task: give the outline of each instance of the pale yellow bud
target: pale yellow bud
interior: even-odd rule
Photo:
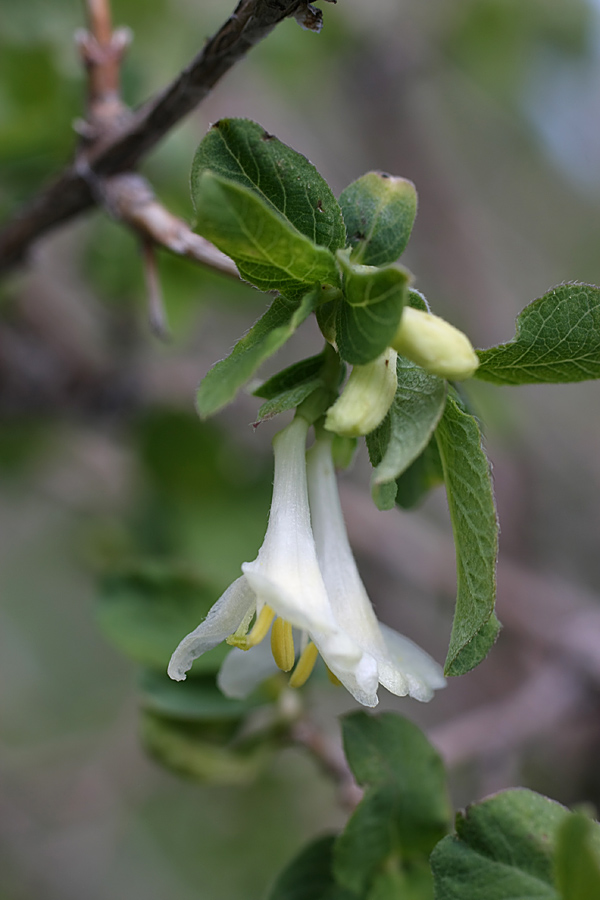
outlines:
[[[431,373],[452,380],[460,380],[472,377],[479,364],[479,360],[469,340],[464,333],[436,315],[405,306],[400,324],[392,343],[395,350]]]
[[[395,350],[389,348],[372,362],[361,366],[354,366],[347,383],[341,395],[327,413],[324,427],[328,430],[347,437],[355,437],[367,434],[374,430],[386,416],[396,393],[397,383],[396,361],[397,357]]]

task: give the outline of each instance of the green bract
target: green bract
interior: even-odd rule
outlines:
[[[342,358],[355,365],[365,365],[380,355],[391,343],[399,324],[406,299],[410,277],[408,272],[399,266],[390,266],[383,268],[354,264],[350,262],[347,253],[338,253],[338,260],[343,270],[343,289],[345,301],[338,301],[336,323],[336,340]]]

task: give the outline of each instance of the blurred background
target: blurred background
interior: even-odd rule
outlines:
[[[144,898],[260,900],[276,873],[308,838],[345,821],[333,786],[302,749],[282,748],[265,760],[216,757],[194,740],[227,741],[227,722],[183,734],[160,719],[163,684],[147,686],[152,672],[261,545],[270,499],[273,421],[253,429],[259,401],[246,393],[208,425],[194,415],[194,393],[199,380],[263,311],[266,299],[257,291],[161,253],[160,274],[173,340],[160,344],[148,328],[141,252],[133,235],[97,211],[55,232],[35,246],[28,265],[0,282],[0,900]],[[595,0],[343,0],[324,7],[325,25],[319,37],[287,20],[222,82],[207,100],[142,166],[163,204],[189,220],[188,174],[194,149],[211,122],[226,116],[248,116],[309,157],[337,193],[366,170],[382,169],[415,181],[421,205],[405,261],[436,312],[465,330],[479,348],[512,338],[517,313],[560,281],[600,282],[600,3]],[[502,525],[498,612],[506,627],[495,650],[477,671],[454,681],[427,706],[386,696],[380,706],[400,711],[423,726],[451,766],[453,799],[458,806],[509,785],[524,784],[566,802],[600,802],[598,706],[592,679],[598,678],[597,603],[600,587],[600,390],[590,384],[501,388],[475,383],[468,392],[484,423]],[[83,5],[64,0],[0,1],[0,213],[4,219],[68,161],[74,145],[73,120],[84,113],[85,83],[72,35],[83,23]],[[362,574],[380,616],[443,660],[453,612],[453,553],[443,491],[436,491],[418,511],[378,513],[371,504],[364,450],[342,479],[344,506]],[[135,107],[174,76],[230,14],[234,0],[113,0],[114,22],[132,27],[135,38],[123,68],[124,100]],[[324,730],[336,737],[335,714],[354,707],[352,700],[317,676],[306,693]],[[319,333],[308,323],[263,374],[321,349]],[[139,734],[155,756],[197,778],[185,779],[148,758]],[[142,639],[149,603],[163,625]],[[170,620],[169,598],[181,596],[182,619]]]

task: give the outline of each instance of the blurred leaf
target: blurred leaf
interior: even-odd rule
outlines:
[[[413,871],[422,885],[424,866],[432,849],[448,830],[451,814],[446,791],[444,769],[440,758],[419,729],[407,720],[391,713],[375,717],[359,712],[346,717],[343,721],[344,748],[350,766],[359,784],[367,788],[365,795],[336,843],[334,854],[334,872],[340,883],[357,893],[366,891],[380,869],[386,869],[392,858],[398,870],[410,885]],[[414,896],[431,896],[431,891]]]
[[[262,290],[296,291],[304,285],[327,283],[339,284],[339,277],[334,258],[328,249],[315,244],[296,229],[256,193],[231,181],[222,178],[205,169],[194,182],[194,199],[197,209],[196,230],[234,260],[242,277]]]
[[[561,900],[597,900],[600,896],[600,825],[581,813],[574,813],[565,819],[558,828],[556,845],[555,866],[556,884],[560,892]]]
[[[496,591],[496,564],[498,544],[498,526],[489,463],[483,448],[481,434],[477,420],[461,408],[452,397],[448,397],[444,413],[436,431],[436,438],[442,463],[456,550],[457,582],[457,594],[455,615],[445,669],[446,675],[460,675],[475,667],[484,658],[496,639],[500,626],[494,614]]]
[[[444,483],[444,472],[436,439],[434,435],[423,451],[396,481],[396,492],[395,501],[401,508],[410,509],[420,503],[431,489]],[[383,485],[384,489],[389,488],[389,485]]]
[[[181,682],[175,682],[169,678],[165,672],[146,668],[142,673],[140,684],[142,706],[149,711],[169,718],[182,719],[189,721],[205,721],[236,720],[241,718],[260,703],[260,699],[254,697],[248,700],[233,700],[225,696],[218,688],[213,677],[193,677]],[[196,663],[194,674],[199,670]]]
[[[268,896],[268,900],[356,900],[355,894],[348,892],[337,884],[332,873],[332,852],[335,836],[328,836],[316,840],[302,850],[280,875]]]
[[[172,653],[182,638],[199,624],[217,598],[214,591],[189,574],[147,565],[130,571],[105,576],[101,583],[98,601],[97,618],[104,633],[122,652],[139,663],[165,670]],[[219,647],[199,658],[193,671],[216,671],[226,652],[227,647]]]
[[[258,740],[252,745],[233,749],[220,742],[214,742],[207,739],[207,730],[202,723],[182,722],[146,711],[142,714],[141,729],[141,738],[146,751],[163,766],[178,774],[202,783],[218,785],[247,785],[255,779],[265,764],[270,754],[270,748],[266,743]]]
[[[304,156],[264,130],[258,123],[245,119],[222,119],[211,128],[197,149],[191,173],[192,193],[197,210],[200,206],[196,201],[197,184],[203,173],[208,170],[249,190],[262,199],[282,219],[315,244],[334,251],[345,246],[346,234],[340,208],[330,188],[311,163]],[[313,281],[323,280],[315,277]]]
[[[375,266],[382,266],[395,262],[405,249],[411,234],[417,209],[417,194],[412,182],[380,172],[368,172],[348,186],[340,196],[340,203],[347,230],[349,244],[353,247],[352,262]]]
[[[518,316],[515,338],[511,342],[478,352],[481,364],[474,376],[498,384],[546,383],[577,382],[600,377],[600,287],[582,284],[565,284],[555,288],[525,308]]]
[[[343,269],[345,301],[340,301],[337,308],[336,339],[342,358],[354,365],[364,365],[375,359],[390,345],[399,325],[406,297],[409,277],[407,272],[398,266],[391,266],[380,269],[350,264],[342,254],[337,255]]]
[[[486,900],[559,900],[559,895],[554,887],[553,860],[559,828],[571,815],[567,809],[543,796],[523,789],[505,791],[468,807],[466,811],[458,814],[456,822],[456,835],[447,837],[434,849],[431,859],[436,891],[436,900],[481,900],[484,891]]]
[[[406,866],[407,872],[395,869],[378,873],[375,878],[367,896],[366,900],[433,900],[433,885],[430,867],[428,862],[425,860],[418,863],[411,863]]]
[[[233,400],[237,392],[251,377],[263,362],[276,352],[289,338],[315,307],[319,296],[319,289],[315,288],[304,296],[301,301],[297,302],[281,296],[276,297],[268,310],[236,345],[229,356],[215,364],[202,381],[197,393],[197,408],[201,418],[206,418]]]
[[[371,464],[375,467],[372,477],[373,498],[378,508],[393,509],[396,492],[395,481],[421,454],[427,446],[443,412],[446,398],[446,382],[441,378],[430,374],[399,354],[397,361],[398,386],[394,400],[386,418],[379,427],[366,437]]]

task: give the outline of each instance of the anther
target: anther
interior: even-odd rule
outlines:
[[[273,624],[271,632],[271,648],[274,659],[279,669],[285,672],[289,671],[293,668],[295,659],[295,651],[291,624],[283,619],[277,618]]]
[[[289,686],[293,688],[298,688],[304,685],[312,672],[318,656],[318,649],[314,643],[309,642],[301,655],[289,681]]]

